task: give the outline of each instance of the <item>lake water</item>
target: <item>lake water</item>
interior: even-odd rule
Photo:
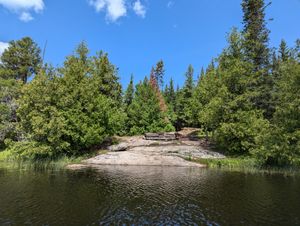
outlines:
[[[187,168],[155,167],[104,166],[96,169],[88,169],[75,171],[67,170],[19,170],[0,167],[0,225],[277,225],[300,225],[300,177],[286,177],[279,175],[247,174],[204,169]]]

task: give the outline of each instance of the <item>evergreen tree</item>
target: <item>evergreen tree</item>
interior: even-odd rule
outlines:
[[[177,92],[176,101],[176,112],[177,118],[176,129],[179,129],[183,127],[193,126],[194,121],[192,117],[192,103],[191,103],[194,90],[194,79],[193,81],[194,71],[192,65],[189,65],[186,73],[185,74],[185,83],[182,89]]]
[[[246,61],[250,63],[251,67],[248,72],[252,79],[248,85],[248,89],[251,93],[251,97],[249,97],[256,108],[263,111],[264,115],[267,119],[271,119],[274,112],[275,108],[272,98],[272,94],[274,82],[274,78],[269,74],[271,68],[269,63],[270,61],[270,50],[268,46],[269,38],[269,31],[267,28],[267,23],[265,17],[265,10],[271,3],[266,5],[263,0],[243,0],[242,4],[244,16],[243,20],[244,28],[243,33],[244,37],[243,46]]]
[[[191,98],[193,92],[194,86],[194,78],[193,80],[194,73],[194,69],[192,65],[190,65],[189,64],[188,69],[185,75],[186,78],[184,86],[184,97],[188,99],[189,98]]]
[[[37,73],[41,66],[40,48],[37,45],[30,37],[26,37],[22,39],[17,41],[11,41],[8,48],[4,51],[0,59],[2,63],[1,67],[5,68],[5,75],[7,78],[11,78],[20,80],[26,83],[28,78],[29,77]]]
[[[157,74],[156,69],[155,69],[152,67],[150,75],[150,86],[151,86],[153,90],[156,94],[159,100],[160,104],[161,111],[165,112],[167,111],[167,107],[164,99],[159,88],[159,84],[157,78]]]
[[[124,127],[124,122],[125,116],[123,112],[116,103],[115,96],[113,92],[109,96],[103,92],[107,87],[105,83],[102,85],[99,80],[99,74],[94,72],[99,69],[97,63],[102,62],[101,68],[108,68],[112,67],[111,63],[107,61],[105,66],[101,55],[97,57],[101,59],[92,58],[87,56],[88,50],[84,44],[80,44],[74,55],[69,56],[64,63],[64,67],[54,74],[43,70],[34,78],[32,82],[24,86],[18,111],[18,115],[20,119],[20,128],[24,131],[26,136],[24,141],[15,145],[11,145],[10,149],[20,155],[34,158],[49,157],[54,157],[62,154],[66,154],[70,155],[84,152],[94,145],[99,145],[108,137],[121,131]]]
[[[130,104],[131,104],[134,96],[134,88],[133,79],[133,75],[131,75],[130,83],[129,84],[125,92],[124,101],[124,102],[127,108]]]
[[[136,87],[136,91],[131,105],[130,105],[128,110],[128,114],[130,129],[130,134],[134,135],[135,134],[143,134],[147,132],[157,132],[170,131],[174,130],[173,126],[168,121],[166,117],[166,112],[162,111],[160,105],[160,101],[155,90],[154,90],[152,86],[146,77],[143,82],[139,83]]]
[[[264,0],[243,0],[242,5],[244,16],[243,14],[243,18],[244,30],[243,31],[245,39],[244,43],[246,58],[249,62],[251,62],[256,70],[259,70],[263,68],[268,67],[269,61],[269,50],[268,46],[269,36],[269,31],[267,28],[267,24],[265,18],[265,10],[268,5],[265,5]]]
[[[252,153],[265,164],[270,165],[284,166],[289,165],[298,165],[300,156],[300,112],[299,114],[300,98],[299,92],[300,86],[300,63],[296,61],[289,61],[281,63],[279,70],[280,76],[276,83],[277,96],[276,94],[277,102],[276,110],[275,112],[272,127],[257,139],[258,147]]]
[[[166,85],[165,92],[164,91],[167,104],[172,104],[170,105],[175,106],[176,95],[174,87],[174,83],[173,78],[171,78],[169,84],[170,85]]]
[[[284,62],[287,62],[285,61],[289,60],[290,56],[290,51],[285,40],[282,40],[280,44],[279,51],[279,59]]]
[[[158,84],[158,87],[163,87],[164,76],[165,72],[164,63],[161,59],[160,61],[158,61],[154,70],[155,78]]]
[[[122,101],[122,87],[119,81],[118,70],[114,65],[110,63],[108,56],[108,54],[104,53],[101,50],[100,52],[95,55],[97,56],[93,56],[91,62],[92,66],[91,71],[92,76],[96,79],[98,84],[99,90],[102,94],[113,99],[116,103],[120,105]]]

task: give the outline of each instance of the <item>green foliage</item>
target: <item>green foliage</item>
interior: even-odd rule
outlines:
[[[165,71],[164,64],[163,60],[159,60],[161,61],[158,61],[154,70],[154,72],[155,78],[157,82],[159,87],[163,87],[164,77]]]
[[[22,81],[26,83],[28,78],[32,75],[38,73],[41,65],[40,49],[34,41],[30,37],[26,37],[22,39],[17,41],[10,41],[8,49],[5,50],[0,59],[2,63],[1,67],[5,68],[5,77],[8,78],[17,79]]]
[[[145,80],[137,85],[135,94],[132,103],[128,109],[128,114],[129,122],[128,122],[130,129],[130,134],[134,135],[137,134],[143,134],[147,132],[154,132],[173,131],[174,127],[170,123],[165,112],[161,111],[160,102],[156,92],[153,88],[146,77]]]
[[[222,159],[200,159],[195,161],[206,165],[210,168],[219,168],[231,170],[237,170],[250,171],[252,170],[256,172],[257,168],[260,168],[261,166],[259,162],[256,159],[252,158],[226,158]]]
[[[53,157],[53,152],[50,146],[47,145],[42,143],[33,141],[29,141],[13,142],[10,141],[6,143],[8,147],[6,151],[10,155],[5,157],[10,158],[12,158],[16,160],[36,160],[45,158],[49,158]]]
[[[260,112],[256,111],[239,111],[231,115],[230,120],[227,122],[221,123],[220,127],[216,131],[214,139],[216,140],[218,146],[227,153],[233,155],[248,155],[250,150],[257,148],[256,138],[264,134],[269,128],[269,121],[265,120]]]
[[[42,65],[39,47],[29,38],[24,38],[18,41],[12,41],[1,57],[0,70],[0,149],[7,148],[6,156],[12,155],[18,158],[40,159],[61,156],[83,154],[90,148],[101,144],[111,136],[128,134],[132,135],[153,132],[174,131],[174,126],[178,130],[184,127],[201,127],[202,135],[211,136],[221,150],[232,156],[250,156],[261,165],[299,165],[300,153],[300,40],[296,41],[295,47],[289,48],[283,39],[278,50],[271,51],[268,45],[269,35],[265,14],[266,5],[263,0],[242,0],[242,6],[244,14],[243,21],[244,27],[242,32],[234,28],[227,38],[228,45],[216,59],[212,60],[206,70],[202,69],[196,86],[194,82],[194,68],[190,65],[187,69],[184,86],[175,91],[173,79],[162,92],[163,79],[165,74],[164,61],[160,61],[152,68],[149,81],[147,78],[134,87],[132,76],[123,98],[117,67],[110,63],[108,55],[102,52],[89,57],[89,51],[85,43],[80,44],[73,55],[67,57],[62,68],[56,69]],[[239,165],[233,160],[229,162],[218,162],[222,165]],[[32,81],[26,84],[27,78],[35,74]]]
[[[17,127],[17,120],[16,113],[17,105],[16,101],[18,97],[20,92],[21,82],[17,81],[13,79],[5,78],[2,77],[3,73],[5,73],[5,70],[0,68],[0,150],[5,147],[4,142],[4,140],[8,138],[16,140],[17,138],[16,125]]]
[[[186,73],[185,74],[185,83],[182,89],[179,90],[176,94],[175,112],[177,116],[176,129],[180,129],[183,127],[193,126],[195,124],[193,119],[192,104],[192,98],[194,91],[195,86],[194,83],[194,70],[191,64],[189,66]]]
[[[22,96],[19,101],[20,105],[18,112],[21,130],[25,132],[26,139],[28,141],[22,150],[27,155],[30,153],[40,156],[45,155],[54,156],[62,154],[67,154],[72,155],[84,151],[93,146],[100,144],[111,135],[115,134],[123,129],[124,125],[125,113],[117,108],[120,106],[118,94],[115,90],[111,90],[107,85],[103,83],[103,77],[111,81],[112,85],[118,83],[113,69],[108,60],[107,55],[103,54],[98,55],[99,59],[95,57],[89,58],[87,49],[84,45],[80,45],[75,54],[67,58],[64,67],[59,70],[60,75],[56,72],[44,70],[34,78],[32,82],[24,86],[22,92]],[[44,148],[39,151],[37,151],[29,145],[33,143],[37,149],[39,144]],[[31,148],[25,152],[26,147]]]
[[[300,96],[299,92],[300,88],[300,66],[299,62],[292,60],[289,61],[280,65],[279,74],[280,75],[275,87],[277,91],[276,95],[277,105],[273,120],[273,127],[261,137],[258,139],[259,147],[253,152],[256,157],[266,164],[271,165],[278,165],[282,166],[287,165],[294,165],[296,161],[298,161],[300,154],[300,113],[299,109],[300,103]]]
[[[269,61],[269,50],[268,46],[269,36],[270,31],[266,28],[267,24],[265,18],[265,10],[267,6],[265,5],[264,0],[243,0],[242,2],[243,14],[244,12],[243,19],[244,28],[243,32],[245,40],[244,43],[244,47],[246,59],[253,64],[255,70],[259,70],[263,68],[268,67]]]
[[[132,103],[134,95],[134,89],[133,76],[131,76],[130,82],[125,92],[124,99],[124,103],[127,108],[131,103]]]

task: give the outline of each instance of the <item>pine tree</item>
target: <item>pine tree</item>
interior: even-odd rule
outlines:
[[[198,75],[197,82],[197,87],[201,81],[201,79],[205,76],[205,72],[203,67],[202,66],[200,74]]]
[[[175,105],[176,95],[174,88],[174,83],[173,78],[170,79],[169,90],[169,103],[173,105],[173,106]]]
[[[186,78],[183,90],[184,90],[184,97],[187,98],[187,99],[192,97],[192,95],[194,87],[194,78],[193,80],[194,73],[194,69],[192,65],[189,65],[187,71],[185,75]]]
[[[269,31],[267,28],[267,23],[265,19],[265,10],[268,5],[265,5],[264,0],[243,0],[242,5],[244,15],[243,18],[244,29],[243,31],[245,39],[244,44],[245,49],[246,59],[254,65],[255,70],[259,70],[268,66],[269,62],[269,50],[268,46],[269,38]]]
[[[134,93],[133,75],[131,75],[130,82],[125,92],[124,101],[124,102],[126,106],[127,107],[131,104],[133,99]]]
[[[290,51],[285,40],[282,40],[280,44],[279,51],[279,59],[284,62],[286,62],[290,57]]]
[[[37,73],[41,67],[41,63],[40,49],[36,43],[29,37],[25,37],[20,40],[16,41],[11,41],[8,48],[3,53],[1,57],[2,66],[6,72],[6,77],[20,80],[26,83],[28,78],[29,77]]]
[[[189,65],[186,73],[185,74],[185,82],[183,88],[177,92],[176,97],[176,104],[175,111],[177,116],[176,129],[180,129],[183,127],[193,126],[192,109],[192,98],[194,90],[194,79],[193,81],[194,71],[192,65]]]
[[[163,87],[164,76],[165,72],[164,63],[161,59],[160,61],[158,61],[154,70],[155,78],[158,84],[158,87]]]
[[[151,86],[153,90],[156,94],[158,98],[160,103],[160,107],[163,112],[166,112],[167,111],[167,107],[164,99],[159,88],[159,83],[158,85],[156,70],[152,67],[150,75],[150,86]]]

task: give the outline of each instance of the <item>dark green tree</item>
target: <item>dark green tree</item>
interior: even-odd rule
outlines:
[[[41,63],[40,49],[36,43],[29,37],[25,37],[20,40],[16,41],[11,41],[8,48],[4,51],[1,57],[2,67],[4,68],[7,77],[17,79],[23,81],[23,83],[26,83],[28,78],[33,75],[36,74],[41,67]]]
[[[181,129],[182,127],[186,127],[193,126],[194,121],[192,117],[192,97],[194,90],[194,70],[192,66],[193,65],[189,65],[186,73],[185,74],[185,82],[183,88],[178,91],[180,92],[177,92],[176,99],[176,105],[175,110],[176,108],[175,114],[176,112],[177,118],[176,129]]]
[[[290,57],[290,51],[285,40],[282,40],[280,44],[279,51],[279,59],[284,62],[288,61]]]
[[[101,51],[94,56],[92,58],[91,63],[93,66],[90,72],[92,76],[96,78],[98,84],[99,90],[102,94],[115,100],[117,104],[121,104],[122,100],[122,87],[119,81],[118,70],[115,66],[116,65],[111,64],[107,54]]]
[[[155,68],[154,67],[154,72],[155,78],[157,82],[159,87],[163,87],[163,83],[164,79],[165,69],[163,60],[159,60],[161,61],[158,61]]]
[[[267,23],[265,19],[265,10],[268,5],[265,5],[264,0],[242,0],[243,15],[243,20],[244,28],[243,32],[245,40],[244,39],[244,44],[246,59],[254,65],[255,70],[259,70],[263,68],[268,67],[269,61],[269,47],[268,49],[269,35],[270,31],[267,28]]]
[[[134,135],[137,134],[143,134],[147,132],[155,132],[172,131],[175,129],[166,117],[166,112],[162,111],[160,105],[160,101],[155,90],[154,90],[152,86],[147,78],[145,78],[144,81],[139,83],[136,87],[136,89],[132,103],[129,107],[128,111],[128,115],[130,128],[130,134]]]
[[[133,75],[131,75],[130,81],[128,86],[125,92],[124,99],[125,106],[128,107],[132,102],[134,95],[134,90]]]
[[[124,122],[125,116],[123,111],[116,102],[114,93],[106,93],[107,89],[106,83],[102,83],[102,76],[105,78],[111,76],[112,70],[98,72],[100,61],[101,63],[101,68],[109,68],[113,67],[107,59],[106,55],[98,55],[98,57],[88,57],[88,49],[85,44],[80,44],[74,54],[68,57],[65,62],[63,67],[58,72],[52,73],[46,70],[41,70],[39,74],[29,83],[23,87],[21,99],[19,100],[20,106],[18,110],[18,115],[20,119],[20,127],[25,134],[26,139],[22,142],[10,145],[10,150],[20,156],[36,158],[49,157],[56,157],[60,155],[71,155],[83,153],[93,146],[101,144],[104,140],[113,135],[118,133],[124,129]],[[103,56],[105,56],[105,60],[103,61]]]

